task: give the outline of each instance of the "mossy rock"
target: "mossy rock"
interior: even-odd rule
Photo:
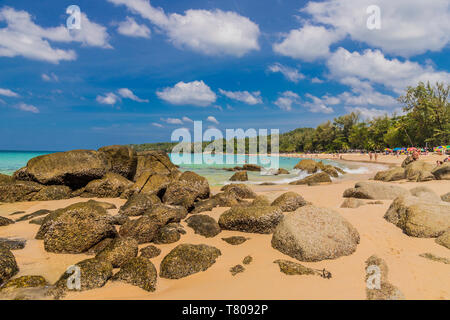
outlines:
[[[119,213],[128,216],[139,216],[143,215],[146,211],[150,209],[156,205],[161,204],[161,200],[154,194],[150,195],[144,194],[135,194],[130,197],[124,205],[120,207]]]
[[[113,273],[113,268],[111,263],[105,260],[101,260],[94,258],[75,263],[75,267],[80,267],[80,288],[72,287],[68,287],[68,278],[74,274],[74,269],[69,272],[64,272],[51,290],[49,290],[48,294],[53,296],[58,299],[65,296],[67,291],[84,291],[102,287],[106,284],[107,280],[111,278]]]
[[[111,161],[102,153],[91,150],[71,150],[73,151],[62,152],[39,156],[30,160],[27,165],[27,172],[34,180],[46,185],[65,185],[70,187],[74,190],[83,187],[93,180],[98,179],[103,177],[107,171],[111,169]]]
[[[251,205],[254,206],[270,206],[271,204],[271,203],[267,196],[263,195],[259,195],[252,201]]]
[[[155,236],[153,240],[154,243],[159,244],[168,244],[176,242],[180,240],[181,236],[181,234],[185,234],[186,233],[182,226],[178,223],[168,223],[170,224],[166,225],[159,229]]]
[[[225,230],[229,230],[256,233],[272,233],[282,218],[282,212],[278,207],[270,206],[264,206],[256,207],[258,206],[244,207],[236,206],[224,212],[220,217],[218,222],[220,227]]]
[[[316,173],[318,170],[319,169],[318,162],[313,160],[308,159],[304,159],[295,165],[294,169],[297,169],[305,171],[308,173]]]
[[[216,200],[211,198],[210,199],[202,200],[195,203],[194,208],[191,212],[192,214],[196,214],[207,211],[212,211],[216,206],[217,208],[218,204]],[[236,203],[237,205],[237,200]]]
[[[119,197],[122,193],[133,185],[132,182],[121,175],[120,174],[108,172],[105,176],[100,179],[92,180],[84,187],[84,192],[80,195],[83,197],[116,198]]]
[[[85,202],[83,203],[77,203],[65,208],[57,210],[48,215],[41,226],[38,235],[41,236],[43,231],[44,246],[46,251],[57,253],[81,253],[86,251],[105,238],[116,237],[116,231],[110,217],[104,208],[92,203]]]
[[[127,179],[133,179],[136,172],[137,166],[137,155],[135,151],[131,147],[127,146],[115,145],[100,148],[98,151],[106,155],[109,160],[111,164],[110,172],[118,174]]]
[[[122,281],[141,288],[145,290],[150,292],[155,291],[156,287],[157,279],[157,272],[155,267],[151,261],[144,257],[140,256],[131,259],[121,267],[120,271],[113,276],[112,281]]]
[[[170,160],[166,152],[158,151],[146,151],[137,153],[138,160],[136,172],[134,179],[135,182],[141,175],[145,173],[156,174],[160,174],[167,175],[178,172],[177,168]]]
[[[195,234],[199,234],[207,238],[215,237],[217,235],[221,232],[220,226],[219,225],[214,218],[204,215],[191,215],[186,221],[188,226],[194,230]]]
[[[114,239],[112,238],[106,238],[104,239],[89,249],[86,253],[88,255],[96,255],[107,247]]]
[[[445,202],[450,202],[450,192],[447,193],[441,196],[441,200]]]
[[[167,188],[162,199],[164,203],[172,205],[176,205],[185,207],[190,212],[194,207],[194,203],[195,201],[209,198],[210,194],[210,189],[209,184],[206,178],[200,176],[194,172],[186,171],[176,180],[170,183]]]
[[[387,182],[392,181],[396,181],[401,180],[406,178],[406,173],[404,168],[400,167],[395,167],[384,171],[380,171],[375,174],[374,180],[378,180]]]
[[[241,202],[241,198],[236,195],[235,193],[231,192],[222,192],[213,196],[210,200],[214,202],[217,206],[222,207],[233,207],[231,206],[237,205]],[[253,198],[256,198],[256,194],[255,197]]]
[[[37,275],[25,275],[27,276],[23,276],[16,278],[10,280],[6,283],[0,288],[0,291],[4,292],[7,291],[11,291],[16,289],[29,288],[44,287],[49,285],[49,284],[45,278],[41,276]]]
[[[179,222],[187,216],[187,211],[184,207],[180,206],[174,206],[162,204],[160,205],[156,205],[150,209],[145,212],[145,215],[151,217],[157,221],[158,221],[163,225],[174,222]]]
[[[284,212],[291,212],[303,206],[307,205],[307,203],[302,196],[294,192],[286,192],[274,200],[271,205],[277,207],[278,207]]]
[[[105,260],[111,263],[114,268],[118,268],[125,264],[131,259],[137,256],[138,252],[138,244],[135,239],[129,238],[117,237],[110,242],[105,248],[96,255],[96,259]]]
[[[0,238],[0,246],[3,246],[11,250],[19,250],[24,249],[27,241],[25,239],[15,238]]]
[[[105,209],[106,210],[116,209],[117,208],[116,205],[115,205],[111,203],[99,201],[94,200],[90,200],[86,202],[89,204],[96,205],[97,205]]]
[[[164,225],[157,221],[153,218],[148,216],[149,215],[145,215],[135,220],[131,220],[126,223],[120,227],[119,234],[123,237],[129,237],[133,238],[137,240],[139,244],[147,243],[152,242],[159,230]]]
[[[450,180],[450,163],[447,162],[443,164],[434,168],[431,172],[437,180]]]
[[[0,245],[0,286],[4,283],[6,282],[16,274],[18,273],[19,269],[17,263],[13,254],[10,250],[10,249],[2,245]]]
[[[140,256],[150,259],[159,256],[161,253],[161,249],[160,249],[153,245],[148,245],[150,246],[145,247],[140,250]]]
[[[11,176],[3,174],[0,173],[0,184],[3,184],[10,183],[14,182],[15,179]]]
[[[388,281],[388,268],[384,260],[374,255],[366,259],[366,275],[365,279],[366,283],[366,295],[368,300],[404,300],[405,298],[402,292]],[[376,287],[376,283],[370,283],[369,278],[374,276],[374,270],[376,273],[376,269],[371,270],[370,268],[375,268],[377,267],[380,272],[380,280],[379,287]],[[369,282],[371,285],[375,285],[373,288],[369,286]]]
[[[251,239],[241,236],[230,236],[232,237],[223,238],[221,239],[229,244],[234,245],[238,245],[242,244],[248,240]]]
[[[191,244],[181,244],[171,250],[169,254],[165,256],[160,265],[160,276],[163,278],[174,279],[178,279],[203,271],[205,271],[215,263],[217,258],[221,255],[221,251],[215,247],[202,244],[197,245]]]
[[[438,237],[437,237],[435,241],[436,243],[445,247],[449,249],[450,249],[450,228],[448,229]]]
[[[49,186],[45,187],[39,191],[36,195],[33,196],[32,201],[42,201],[59,200],[72,198],[71,197],[72,190],[68,187],[59,185],[61,186]]]
[[[30,214],[25,215],[17,219],[16,218],[16,222],[19,222],[29,220],[34,218],[48,215],[51,211],[46,209],[42,209],[37,211],[36,211]]]
[[[435,180],[436,179],[432,172],[434,165],[423,161],[414,161],[406,166],[405,168],[406,178],[411,181],[422,182],[426,181]]]
[[[239,265],[236,265],[231,268],[230,267],[230,272],[232,275],[233,276],[238,275],[236,274],[241,273],[245,271],[245,268],[241,265],[237,264]]]
[[[365,202],[359,199],[353,198],[346,198],[342,204],[341,204],[340,208],[357,208],[361,206],[365,205]]]
[[[446,264],[450,264],[450,260],[446,258],[442,257],[439,257],[433,254],[429,253],[422,253],[424,254],[420,254],[419,256],[430,260],[433,261],[442,263]]]
[[[242,262],[244,265],[249,265],[253,260],[253,258],[249,255],[245,257]]]
[[[29,181],[21,181],[15,180],[11,183],[0,184],[0,202],[4,202],[11,203],[22,201],[31,201],[35,195],[45,187],[42,185],[35,182]]]
[[[291,173],[287,170],[283,168],[279,168],[277,172],[277,176],[278,175],[290,174]]]
[[[12,220],[5,217],[0,216],[0,226],[6,226],[12,224],[16,223]]]
[[[410,194],[408,190],[397,185],[378,182],[361,181],[356,183],[354,188],[349,188],[344,191],[343,197],[348,198],[368,199],[375,200],[392,200],[400,196]]]
[[[248,176],[247,171],[241,171],[234,173],[234,175],[228,180],[233,181],[248,181]]]
[[[257,196],[255,192],[253,192],[249,186],[245,184],[229,184],[222,187],[221,190],[222,191],[227,194],[231,194],[234,198],[243,199],[255,199]]]
[[[280,260],[276,260],[273,262],[279,265],[280,271],[281,272],[287,275],[317,275],[317,271],[313,269],[304,266],[298,263],[292,262],[287,260],[279,259]]]
[[[295,185],[312,185],[320,183],[331,183],[332,181],[329,174],[325,172],[319,172],[321,173],[316,173],[309,176],[300,180],[291,182],[288,184]]]

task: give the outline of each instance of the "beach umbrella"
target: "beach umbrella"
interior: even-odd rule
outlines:
[[[385,148],[384,151],[391,151],[393,150],[389,148]]]
[[[400,151],[403,149],[398,147],[393,149],[395,151]]]
[[[418,149],[414,147],[411,147],[406,150],[408,151],[415,151]]]

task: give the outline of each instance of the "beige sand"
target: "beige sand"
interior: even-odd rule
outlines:
[[[182,236],[181,242],[197,244],[203,243],[215,246],[221,250],[222,254],[214,265],[206,271],[178,280],[158,279],[157,290],[151,293],[130,285],[118,282],[108,282],[103,288],[77,293],[70,293],[65,299],[365,299],[365,260],[374,253],[386,260],[390,270],[389,279],[391,283],[399,287],[407,299],[450,299],[450,266],[418,257],[422,253],[429,252],[442,257],[450,258],[450,250],[436,244],[433,239],[423,239],[408,237],[401,230],[384,220],[383,216],[391,201],[383,201],[383,205],[366,205],[356,209],[340,209],[343,191],[354,184],[355,180],[369,177],[352,175],[352,179],[336,180],[331,185],[309,186],[254,186],[255,191],[272,199],[289,190],[296,191],[313,204],[337,210],[357,228],[362,239],[355,253],[350,256],[313,263],[302,263],[306,266],[321,269],[325,268],[332,273],[332,279],[325,279],[315,276],[290,276],[280,273],[278,266],[272,262],[277,259],[295,260],[273,249],[270,244],[271,235],[263,235],[224,231],[212,239],[207,239],[197,235],[183,223],[188,234]],[[21,270],[18,275],[42,275],[53,283],[69,266],[90,256],[84,255],[55,254],[44,252],[43,241],[33,240],[39,226],[30,224],[26,221],[0,228],[0,237],[20,237],[28,240],[25,250],[13,251]],[[0,205],[0,215],[8,217],[9,213],[20,210],[30,213],[42,208],[53,209],[87,199],[71,199],[59,201],[7,204]],[[450,191],[450,181],[432,181],[420,184],[429,187],[440,194]],[[229,271],[230,267],[242,263],[242,258],[250,254],[254,260],[243,272],[233,277]],[[220,238],[234,235],[243,235],[252,239],[241,245],[235,246],[229,245]],[[162,258],[179,243],[157,246],[162,249],[162,254],[152,260],[158,270]],[[226,208],[217,208],[210,212],[206,213],[217,219]],[[402,182],[401,186],[410,189],[420,183]],[[125,200],[117,199],[101,199],[119,205]],[[115,215],[118,209],[109,211]]]

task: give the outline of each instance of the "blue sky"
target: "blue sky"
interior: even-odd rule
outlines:
[[[439,81],[449,83],[450,75],[449,43],[450,39],[450,13],[448,0],[351,0],[301,1],[274,0],[270,1],[242,0],[149,1],[145,0],[54,0],[42,1],[20,0],[0,0],[0,150],[64,150],[76,148],[96,148],[103,145],[170,141],[171,132],[178,127],[192,128],[192,120],[203,120],[205,127],[212,126],[223,130],[227,128],[275,128],[283,132],[299,127],[315,126],[322,122],[355,110],[366,118],[401,111],[396,99],[408,85],[413,85],[420,81]],[[66,7],[77,4],[81,10],[81,29],[68,31]],[[380,29],[367,28],[367,21],[375,11],[366,11],[371,4],[380,8]]]

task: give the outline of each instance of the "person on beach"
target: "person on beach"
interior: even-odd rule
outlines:
[[[375,161],[376,163],[378,158],[378,154],[376,151],[374,155]]]
[[[371,151],[370,153],[369,151],[369,156],[371,162],[373,157],[372,152]]]

